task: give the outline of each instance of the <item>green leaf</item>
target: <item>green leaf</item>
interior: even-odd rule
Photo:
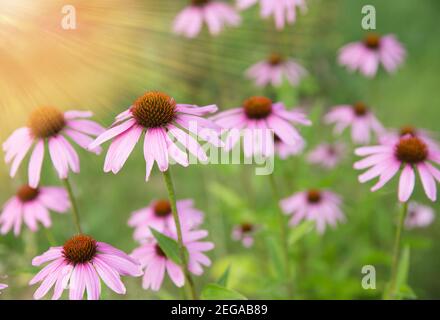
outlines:
[[[289,240],[289,245],[292,245],[298,241],[313,230],[315,226],[315,222],[313,221],[304,221],[293,229],[290,233]]]
[[[402,251],[398,266],[396,284],[398,289],[406,285],[409,271],[410,259],[410,250],[409,246],[405,246],[403,250]]]
[[[181,265],[181,260],[179,250],[179,246],[176,240],[173,239],[165,235],[150,227],[150,229],[153,235],[157,241],[159,246],[168,258],[177,264]]]
[[[201,295],[201,299],[206,300],[247,300],[247,298],[241,294],[234,290],[228,289],[218,284],[212,283],[211,284],[207,284],[203,289]]]
[[[267,250],[270,256],[270,260],[273,264],[274,275],[275,274],[277,278],[281,277],[286,274],[285,267],[283,263],[282,256],[280,249],[280,247],[272,236],[266,236],[265,238],[266,242]],[[278,271],[282,270],[282,272]]]
[[[217,282],[220,285],[224,287],[227,287],[227,284],[230,272],[231,266],[230,264],[226,269],[224,273],[221,276]]]
[[[396,294],[396,298],[399,299],[417,299],[417,297],[412,288],[405,284],[405,285],[400,286]]]
[[[223,202],[230,207],[235,209],[240,208],[246,207],[246,205],[243,200],[239,195],[228,188],[218,183],[213,182],[215,183],[210,184],[209,187],[211,193],[221,201]]]

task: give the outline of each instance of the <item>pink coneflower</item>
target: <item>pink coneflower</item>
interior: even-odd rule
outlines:
[[[403,61],[405,57],[406,53],[403,47],[392,34],[381,36],[375,33],[370,33],[360,42],[349,43],[340,49],[338,59],[340,64],[346,66],[351,71],[358,69],[362,74],[368,77],[373,77],[377,72],[380,62],[387,72],[394,72]]]
[[[162,284],[165,272],[166,271],[176,286],[180,287],[184,285],[185,280],[181,267],[177,265],[166,256],[155,240],[151,240],[133,251],[132,256],[140,262],[143,269],[145,270],[143,280],[143,288],[148,289],[150,288],[154,291],[159,290]],[[194,230],[182,229],[183,243],[188,253],[188,268],[190,272],[196,275],[200,275],[204,272],[202,266],[208,266],[212,263],[209,258],[203,253],[214,248],[213,242],[200,241],[207,236],[208,232],[204,230]],[[167,234],[174,238],[178,237],[172,232]]]
[[[145,130],[144,147],[144,155],[146,163],[146,180],[148,180],[155,161],[161,172],[168,171],[170,157],[183,166],[189,166],[188,157],[169,136],[170,134],[187,150],[202,161],[207,161],[207,155],[199,144],[189,133],[193,133],[203,140],[208,141],[217,146],[223,145],[218,139],[218,134],[215,130],[220,129],[211,121],[200,117],[217,111],[217,106],[213,105],[202,107],[185,104],[177,104],[173,98],[164,93],[158,92],[147,92],[134,102],[128,109],[117,116],[114,124],[97,138],[88,148],[94,148],[103,143],[114,138],[107,153],[103,171],[117,173],[121,169]]]
[[[361,144],[366,144],[370,142],[371,138],[371,131],[379,135],[384,132],[384,128],[375,116],[363,102],[358,102],[352,105],[339,105],[334,107],[325,115],[324,120],[327,124],[335,124],[334,132],[337,134],[341,134],[347,127],[351,126],[351,136],[354,143]]]
[[[433,149],[440,150],[440,147],[437,141],[433,138],[433,134],[428,131],[423,129],[417,128],[411,125],[406,125],[397,130],[389,130],[381,135],[379,138],[379,142],[382,144],[393,144],[397,141],[402,137],[406,135],[411,135],[409,136],[417,137],[424,141],[429,147]]]
[[[41,282],[40,287],[34,292],[34,299],[40,299],[47,294],[50,289],[54,286],[54,290],[52,299],[56,300],[60,298],[64,290],[69,288],[69,300],[82,300],[86,289],[88,300],[96,300],[100,298],[101,290],[100,278],[110,289],[119,294],[125,294],[126,289],[120,278],[120,275],[141,276],[142,272],[138,263],[133,259],[123,252],[103,242],[98,242],[90,236],[79,234],[66,241],[63,247],[52,247],[42,255],[35,257],[32,261],[32,266],[39,266],[50,261],[28,284],[31,285]]]
[[[2,292],[1,291],[7,288],[8,286],[8,285],[0,283],[0,295]]]
[[[131,217],[128,222],[128,225],[135,228],[134,235],[134,239],[141,241],[151,236],[150,227],[160,232],[175,230],[175,224],[172,214],[171,205],[168,200],[163,199],[161,200],[156,200],[151,202],[148,207],[133,212]],[[203,213],[195,208],[194,207],[194,201],[190,199],[177,200],[177,210],[183,228],[193,228],[199,226],[203,221]]]
[[[284,59],[281,55],[273,53],[264,61],[260,61],[249,68],[246,72],[247,77],[254,80],[256,85],[260,87],[266,86],[270,84],[273,86],[277,87],[281,85],[284,77],[288,80],[291,85],[297,86],[302,78],[307,75],[307,71],[293,59]]]
[[[30,230],[34,232],[38,230],[38,222],[41,222],[45,228],[51,227],[51,221],[49,211],[50,210],[60,213],[64,213],[70,208],[70,204],[67,193],[64,188],[56,187],[45,187],[33,188],[27,185],[18,188],[16,195],[9,200],[4,206],[3,210],[0,217],[1,233],[5,234],[13,229],[15,235],[19,234],[21,230],[21,226],[23,222],[27,225]]]
[[[411,201],[408,205],[408,211],[407,216],[405,220],[405,224],[406,228],[410,229],[417,228],[421,228],[429,226],[433,222],[435,217],[434,210],[430,207],[416,203],[418,202]]]
[[[94,140],[89,136],[96,136],[103,132],[104,129],[96,123],[85,118],[91,117],[93,113],[86,111],[72,111],[62,112],[56,108],[45,106],[33,110],[29,118],[28,126],[17,129],[12,134],[3,144],[3,149],[6,153],[5,158],[6,163],[12,162],[10,173],[11,177],[14,177],[22,161],[35,142],[35,147],[31,155],[28,169],[29,183],[30,186],[36,188],[39,183],[42,165],[44,156],[45,143],[47,140],[50,157],[60,179],[66,179],[68,175],[69,169],[78,174],[80,167],[80,163],[78,155],[66,137],[70,138],[80,146],[86,148]],[[97,148],[91,151],[99,153],[101,149]]]
[[[238,241],[240,241],[243,245],[243,246],[247,248],[251,247],[254,243],[254,234],[256,230],[256,226],[250,223],[242,223],[242,224],[234,226],[231,235],[233,240]]]
[[[359,156],[368,156],[364,159],[359,161],[354,164],[354,169],[364,169],[369,168],[366,172],[359,176],[359,181],[363,183],[379,176],[379,181],[370,190],[375,191],[382,187],[397,174],[400,168],[403,167],[399,182],[398,197],[401,202],[407,202],[413,191],[415,184],[415,170],[418,170],[423,187],[428,198],[434,202],[436,199],[436,184],[435,180],[440,181],[440,171],[431,164],[431,162],[440,164],[440,152],[430,148],[422,139],[407,135],[397,140],[394,144],[361,147],[355,150],[355,154]]]
[[[272,129],[274,133],[281,141],[289,146],[293,146],[304,143],[303,139],[297,130],[291,123],[306,125],[311,125],[311,121],[307,119],[303,113],[293,110],[287,110],[282,102],[274,103],[268,98],[259,96],[253,96],[244,101],[242,107],[224,111],[212,118],[220,126],[226,129],[236,129],[240,130],[245,129],[243,143],[245,156],[259,155],[270,156],[274,154],[274,135],[268,134]],[[225,150],[229,151],[236,145],[240,138],[236,131],[231,130],[226,136],[225,145]]]
[[[331,169],[335,167],[341,161],[345,154],[346,148],[345,144],[341,143],[321,143],[308,153],[307,158],[307,162],[318,165],[326,169]]]
[[[174,21],[173,30],[176,34],[182,35],[189,38],[194,38],[200,33],[204,21],[207,25],[211,35],[218,35],[223,30],[225,26],[236,26],[240,24],[241,18],[234,8],[224,2],[212,0],[191,0],[189,5],[178,14]]]
[[[297,144],[293,145],[289,145],[285,143],[276,135],[274,136],[275,146],[275,151],[278,156],[282,159],[286,159],[290,156],[301,154],[305,147],[305,141],[303,140],[299,140]]]
[[[308,220],[315,221],[318,232],[323,233],[327,224],[333,227],[335,227],[338,221],[343,222],[345,218],[340,208],[341,204],[341,198],[333,192],[322,190],[313,189],[303,192],[299,192],[285,199],[281,200],[280,205],[285,214],[292,214],[292,218],[290,221],[290,225],[295,226],[303,219]]]
[[[305,0],[237,0],[237,4],[239,9],[246,9],[259,2],[261,9],[261,17],[266,18],[273,16],[275,20],[276,27],[280,30],[284,28],[285,24],[293,24],[296,20],[296,8],[299,7],[304,14],[307,8]]]

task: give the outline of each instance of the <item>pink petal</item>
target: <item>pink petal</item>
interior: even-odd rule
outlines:
[[[40,139],[37,143],[32,153],[29,164],[28,171],[29,181],[29,185],[34,188],[37,188],[40,180],[42,165],[44,157],[44,140]]]
[[[399,182],[399,187],[398,192],[399,200],[402,202],[407,202],[412,193],[414,188],[415,182],[415,176],[414,171],[410,164],[406,164],[401,174]]]

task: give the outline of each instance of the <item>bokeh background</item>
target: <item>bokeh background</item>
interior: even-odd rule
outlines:
[[[239,106],[248,95],[268,94],[267,90],[257,88],[242,76],[247,67],[275,51],[297,58],[310,72],[310,76],[296,89],[286,84],[271,93],[290,106],[300,105],[306,108],[315,125],[302,131],[310,148],[320,142],[333,140],[330,129],[321,124],[320,116],[332,105],[362,100],[372,107],[383,124],[391,128],[410,124],[437,132],[440,113],[439,75],[440,71],[440,26],[438,22],[439,0],[391,0],[310,0],[308,14],[299,16],[297,23],[281,32],[275,31],[272,20],[261,21],[256,7],[244,12],[242,26],[228,29],[216,38],[206,32],[192,41],[171,34],[172,19],[187,4],[187,0],[69,0],[77,9],[78,29],[68,31],[60,29],[61,9],[66,1],[1,0],[0,8],[0,142],[16,128],[25,124],[27,116],[34,106],[51,104],[63,109],[85,109],[94,111],[98,122],[108,126],[115,115],[124,109],[146,90],[156,89],[167,92],[181,102],[203,105],[217,103],[222,110]],[[343,196],[347,222],[321,236],[309,228],[290,231],[296,297],[316,299],[379,299],[388,278],[397,209],[395,182],[373,194],[369,190],[369,185],[360,185],[352,166],[354,158],[349,154],[336,170],[324,171],[308,166],[302,156],[276,162],[274,174],[283,196],[311,187],[327,187]],[[231,265],[230,287],[250,298],[280,298],[284,295],[279,261],[276,208],[276,201],[270,191],[268,177],[254,175],[252,166],[200,165],[187,168],[173,166],[177,196],[195,198],[196,206],[205,212],[205,225],[217,247],[210,254],[214,264],[196,282],[199,289],[206,283],[214,281]],[[85,231],[97,238],[129,252],[136,246],[127,222],[131,212],[147,205],[152,199],[166,197],[162,176],[155,171],[149,183],[144,183],[144,162],[140,148],[136,148],[122,171],[117,176],[102,173],[103,157],[81,151],[81,174],[72,176]],[[360,39],[365,34],[361,27],[361,7],[366,4],[375,5],[377,12],[377,32],[394,33],[407,49],[408,57],[403,67],[392,77],[382,71],[373,81],[356,74],[350,74],[336,64],[337,50],[346,43]],[[26,285],[37,270],[30,265],[31,258],[46,250],[49,244],[43,229],[35,234],[25,231],[18,237],[9,234],[0,238],[0,277],[10,287],[2,293],[1,299],[31,299],[34,289]],[[430,227],[405,233],[404,243],[410,246],[408,282],[417,298],[440,298],[440,218]],[[104,290],[104,298],[141,299],[164,299],[179,297],[179,291],[167,280],[159,293],[141,290],[141,279],[125,279],[128,294],[121,297]],[[231,226],[242,221],[250,221],[262,226],[253,249],[245,249],[230,240]],[[11,181],[6,165],[0,162],[0,203],[4,203],[26,179],[24,166],[20,176]],[[51,232],[60,245],[75,232],[69,215],[52,214],[54,225]],[[362,265],[375,265],[377,272],[377,290],[365,290],[361,288]],[[46,163],[42,182],[47,185],[59,185],[52,168]],[[428,203],[418,187],[413,199]],[[439,205],[432,204],[438,213]]]

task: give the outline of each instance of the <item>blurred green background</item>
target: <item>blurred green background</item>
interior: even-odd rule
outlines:
[[[439,0],[386,0],[310,0],[308,14],[300,15],[297,23],[281,32],[274,31],[273,21],[261,21],[256,7],[244,12],[242,26],[230,28],[217,37],[210,37],[205,30],[197,39],[189,40],[175,36],[170,31],[173,18],[185,5],[185,1],[167,0],[159,1],[131,0],[125,9],[128,23],[119,25],[130,38],[126,57],[119,47],[120,63],[108,67],[112,91],[106,99],[99,97],[77,95],[65,108],[95,109],[97,121],[108,126],[116,114],[124,109],[145,90],[155,89],[167,92],[180,102],[203,105],[217,103],[222,110],[239,106],[248,95],[273,94],[290,106],[302,105],[309,111],[314,125],[303,130],[309,149],[322,141],[332,141],[331,129],[321,124],[320,117],[330,106],[362,100],[372,107],[383,125],[393,128],[408,124],[435,131],[440,113],[440,93],[438,89],[440,69],[440,26],[438,22]],[[398,211],[395,181],[374,194],[369,191],[370,184],[360,185],[352,165],[355,159],[349,153],[337,170],[325,171],[309,166],[301,156],[276,162],[274,174],[283,197],[311,187],[325,187],[342,195],[347,222],[320,236],[305,226],[300,230],[290,229],[290,253],[294,271],[295,297],[315,299],[379,299],[388,280],[395,219]],[[199,291],[205,283],[215,281],[231,265],[229,286],[250,298],[282,298],[285,294],[279,263],[276,202],[270,190],[268,177],[253,175],[253,166],[199,165],[186,168],[176,166],[172,168],[178,198],[194,198],[197,207],[205,212],[205,225],[217,247],[209,254],[214,263],[196,283]],[[152,199],[166,197],[166,190],[162,178],[156,168],[148,184],[144,182],[144,162],[141,149],[138,145],[119,175],[104,174],[102,169],[104,158],[81,151],[81,173],[71,177],[78,200],[84,231],[129,253],[136,245],[127,222],[131,212],[147,205]],[[366,4],[375,5],[377,13],[377,31],[382,34],[394,33],[407,49],[407,60],[395,75],[387,75],[382,69],[374,80],[368,80],[357,74],[350,74],[336,63],[337,50],[344,44],[361,39],[365,32],[361,28],[361,7]],[[17,238],[10,234],[0,237],[0,275],[9,275],[0,281],[10,285],[1,295],[2,299],[31,299],[36,287],[28,287],[27,283],[38,269],[31,266],[31,258],[49,248],[45,233],[42,229],[36,234],[25,231]],[[440,298],[440,282],[436,280],[440,269],[440,222],[437,218],[433,225],[425,229],[404,232],[404,244],[410,246],[410,264],[408,283],[418,298]],[[254,87],[243,75],[246,68],[275,51],[297,58],[312,74],[297,88],[292,88],[286,83],[274,92]],[[164,299],[179,297],[179,291],[166,279],[159,293],[141,290],[141,279],[125,279],[127,295],[118,297],[105,288],[103,298],[142,299]],[[230,239],[231,226],[246,220],[261,225],[254,248],[245,249]],[[14,180],[9,180],[7,167],[0,163],[0,202],[4,203],[26,179],[26,167],[22,166],[21,175]],[[74,233],[70,215],[52,214],[53,224],[52,233],[60,245]],[[377,290],[364,290],[361,286],[363,265],[374,265],[377,271]],[[46,157],[43,180],[44,185],[60,184]],[[413,199],[433,206],[438,213],[439,204],[429,204],[418,183]],[[12,125],[3,119],[2,139],[25,120]],[[137,13],[136,21],[130,19],[129,12]],[[83,79],[84,86],[94,79]],[[348,134],[341,138],[349,144]]]

